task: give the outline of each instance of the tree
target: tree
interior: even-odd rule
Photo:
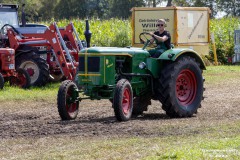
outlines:
[[[0,0],[0,3],[5,4],[17,4],[22,1],[19,0]]]
[[[108,13],[109,9],[109,1],[107,0],[89,0],[88,3],[88,12],[89,10],[88,15],[90,17],[105,18],[109,17],[108,16],[109,12]]]
[[[54,16],[54,10],[57,5],[59,1],[60,0],[51,0],[51,2],[48,0],[40,0],[41,4],[42,2],[42,6],[39,10],[39,20],[43,21],[43,20],[47,21],[45,20],[51,20]]]
[[[94,17],[102,19],[108,19],[114,17],[127,19],[131,15],[130,11],[132,7],[157,7],[161,4],[166,4],[166,6],[171,6],[194,7],[209,7],[211,11],[211,16],[214,17],[219,11],[224,12],[229,16],[240,16],[240,0],[228,0],[230,1],[222,0],[80,0],[82,1],[76,0],[0,0],[0,3],[15,4],[19,4],[19,17],[21,17],[21,4],[25,2],[25,10],[27,22],[31,22],[51,20],[52,18],[59,19],[63,19],[78,18],[82,19],[88,17]]]
[[[160,4],[161,4],[162,1],[165,1],[163,0],[145,0],[145,3],[147,7],[155,7]]]
[[[54,13],[55,18],[59,19],[68,18],[66,19],[73,18],[81,18],[81,19],[89,17],[106,18],[108,17],[109,4],[108,0],[81,0],[81,4],[79,1],[80,0],[59,0],[59,2],[55,7]]]
[[[87,0],[81,0],[81,2],[80,4],[78,0],[60,0],[58,4],[56,6],[54,10],[54,17],[58,19],[63,19],[80,18],[86,18],[88,13]]]
[[[141,7],[145,6],[145,4],[143,0],[111,0],[110,7],[111,8],[110,11],[110,17],[114,17],[128,19],[131,14],[130,10],[132,9],[130,8],[137,7]]]
[[[228,17],[229,16],[240,16],[240,0],[227,0],[229,1],[223,0],[218,0],[218,4],[219,10],[226,13]]]
[[[167,3],[166,7],[167,6],[172,6],[172,0],[168,0]]]
[[[18,14],[20,18],[21,21],[21,14],[22,4],[24,3],[26,4],[25,7],[26,18],[27,22],[39,21],[38,20],[38,16],[39,18],[38,11],[38,10],[41,6],[41,2],[37,0],[0,0],[0,3],[9,4],[17,4],[19,7],[19,14]]]
[[[188,7],[190,7],[192,3],[192,0],[174,0],[173,2],[175,6]]]

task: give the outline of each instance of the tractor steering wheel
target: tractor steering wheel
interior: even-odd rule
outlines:
[[[141,34],[140,32],[139,38],[141,43],[144,44],[143,49],[145,49],[150,43],[150,41],[152,38],[151,34],[147,32],[142,32]],[[152,46],[155,47],[157,46]]]
[[[23,37],[23,36],[16,28],[9,24],[6,24],[2,26],[0,30],[0,31],[2,35],[6,35],[7,33],[7,28],[9,27],[13,29],[13,31],[21,37]]]

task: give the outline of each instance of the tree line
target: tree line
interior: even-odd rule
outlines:
[[[224,12],[228,16],[240,16],[240,0],[186,0],[0,0],[0,3],[14,4],[18,4],[21,11],[21,6],[24,2],[25,6],[25,11],[26,17],[28,22],[47,21],[54,19],[55,20],[77,18],[82,19],[94,17],[95,18],[104,19],[117,18],[128,19],[131,15],[131,11],[130,11],[132,7],[157,7],[161,5],[170,6],[195,7],[209,7],[211,11],[211,17],[214,18],[218,12]]]

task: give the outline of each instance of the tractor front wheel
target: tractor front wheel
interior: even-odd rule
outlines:
[[[169,64],[162,70],[159,81],[160,86],[157,90],[159,95],[158,96],[160,101],[162,105],[163,110],[165,110],[167,115],[171,117],[189,117],[196,113],[198,108],[201,106],[201,102],[203,97],[203,81],[202,72],[200,68],[198,63],[191,57],[186,56],[181,58],[177,61],[173,63]]]
[[[59,89],[57,98],[58,110],[60,116],[62,120],[71,120],[76,118],[78,114],[79,107],[79,103],[78,96],[79,98],[78,90],[76,85],[73,81],[69,80],[64,80],[66,81],[63,81]]]
[[[132,114],[133,106],[133,94],[131,85],[128,80],[124,79],[120,79],[122,80],[119,80],[116,86],[113,101],[113,106],[115,114],[116,117],[118,121],[126,121],[130,119]]]
[[[11,86],[18,86],[25,89],[30,87],[31,85],[30,81],[30,77],[27,71],[21,68],[19,68],[16,70],[17,74],[18,75],[10,77],[10,80],[9,81]]]

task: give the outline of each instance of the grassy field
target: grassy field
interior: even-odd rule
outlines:
[[[196,159],[238,159],[240,150],[239,143],[240,145],[240,136],[236,134],[230,134],[232,127],[238,127],[239,129],[240,124],[235,124],[237,125],[225,126],[226,130],[230,129],[229,131],[221,133],[217,133],[219,128],[211,128],[213,133],[211,133],[204,135],[197,135],[174,136],[158,137],[150,138],[146,137],[116,138],[112,139],[110,138],[100,139],[96,138],[92,139],[86,138],[70,137],[66,136],[62,137],[57,136],[51,137],[46,137],[38,139],[23,139],[25,138],[10,140],[1,140],[1,152],[0,154],[2,158],[11,159],[37,159],[41,160],[46,159],[64,159],[68,160],[83,159],[141,159],[151,160],[164,159],[187,159],[191,160]]]
[[[45,99],[52,100],[56,98],[56,94],[60,85],[60,83],[49,83],[44,87],[38,88],[40,87],[31,87],[30,89],[26,89],[26,90],[16,87],[12,87],[7,83],[5,83],[5,86],[3,90],[1,91],[0,92],[0,102],[3,101],[11,101],[16,100],[14,101],[23,100],[27,100],[32,101],[41,99]]]
[[[159,136],[151,135],[147,134],[147,130],[146,126],[142,126],[146,133],[138,136],[133,136],[130,134],[109,136],[108,134],[101,136],[79,136],[75,134],[63,134],[49,135],[38,137],[24,137],[1,138],[0,145],[0,160],[18,159],[27,160],[49,160],[56,159],[64,160],[87,159],[130,159],[134,160],[138,159],[149,160],[172,159],[185,159],[189,160],[202,159],[239,159],[240,155],[240,115],[238,111],[232,120],[226,120],[222,117],[217,117],[213,120],[208,117],[195,118],[166,120],[170,123],[175,122],[177,124],[166,125],[164,120],[158,119],[159,127],[153,128],[155,132],[161,132],[166,133]],[[19,103],[26,101],[30,103],[38,100],[48,102],[52,104],[56,102],[56,97],[59,85],[59,83],[49,84],[44,88],[32,88],[29,90],[24,90],[10,87],[7,85],[3,91],[0,91],[0,103],[8,101]],[[213,95],[211,90],[217,90],[213,93],[217,95],[230,93],[221,93],[220,87],[226,85],[232,86],[233,85],[240,85],[240,66],[209,66],[204,72],[206,92],[207,95]],[[204,103],[204,108],[211,108],[212,103],[207,101],[213,101],[213,103],[231,103],[231,99],[224,99],[220,102],[216,95],[216,100],[207,98]],[[124,123],[134,125],[140,125],[138,120]],[[196,125],[188,125],[188,122],[193,120]],[[0,122],[3,123],[5,113],[1,113],[2,120]],[[147,120],[150,123],[156,123],[155,121]],[[184,123],[184,125],[178,125],[178,120],[180,124]],[[115,125],[122,124],[117,122]],[[206,113],[202,111],[201,115]]]

